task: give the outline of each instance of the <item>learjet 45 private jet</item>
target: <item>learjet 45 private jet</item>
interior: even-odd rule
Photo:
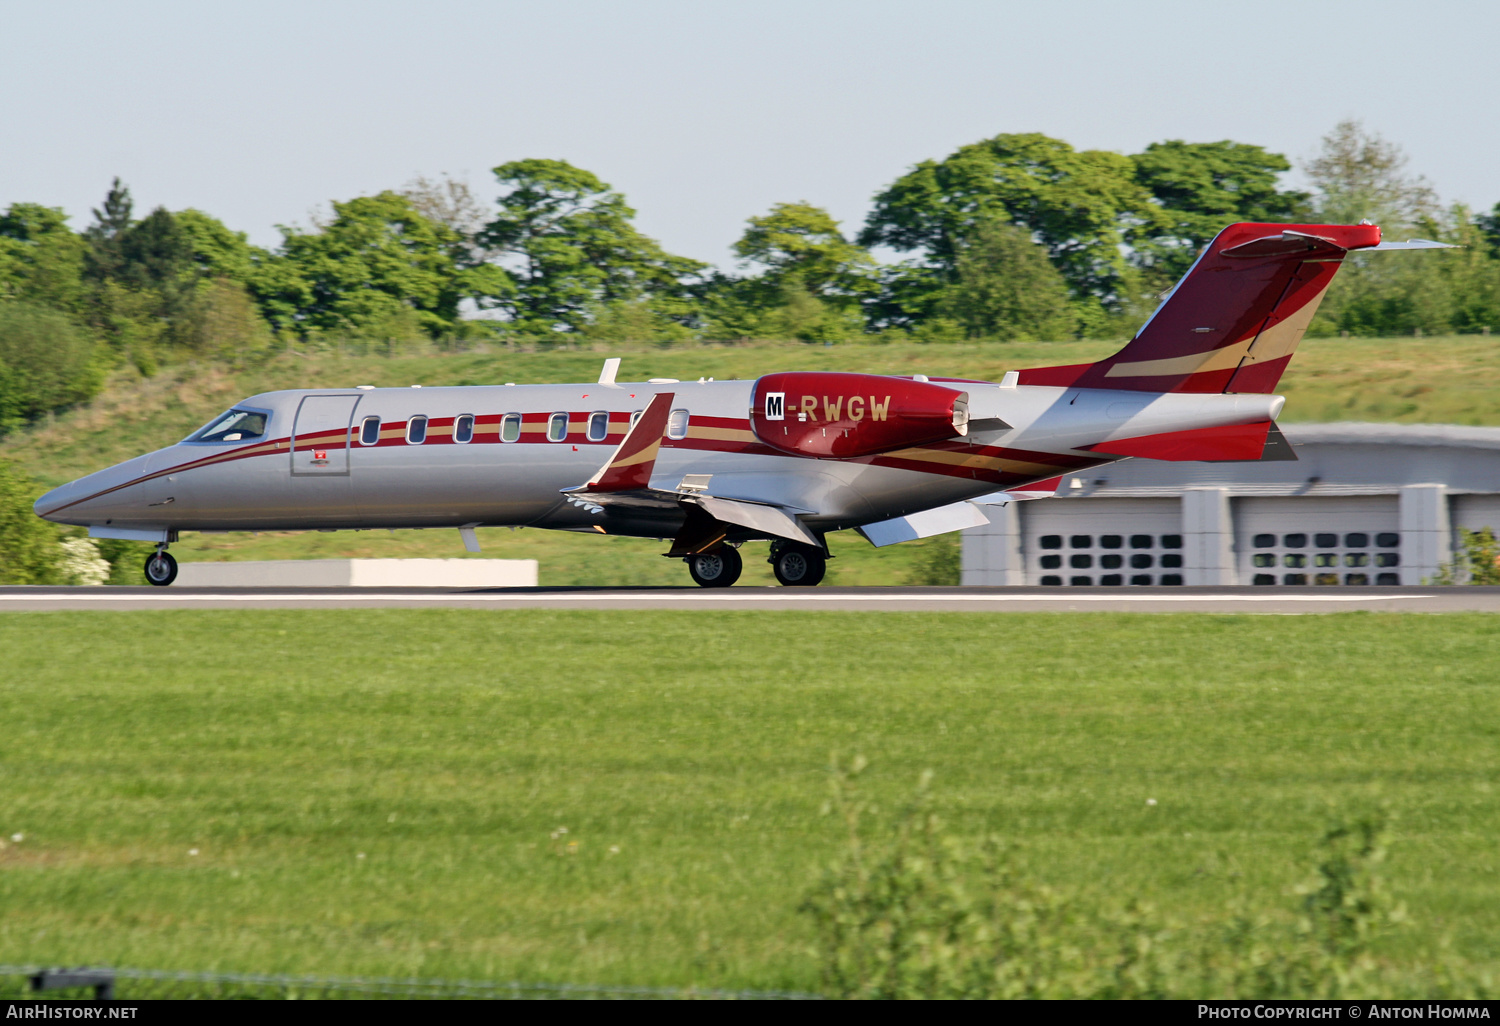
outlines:
[[[984,505],[1052,495],[1065,475],[1129,457],[1174,461],[1249,461],[1296,458],[1274,423],[1285,401],[1273,391],[1343,259],[1353,250],[1438,248],[1426,240],[1383,244],[1378,226],[1240,223],[1222,230],[1123,350],[1097,363],[1010,371],[999,382],[830,372],[776,372],[752,381],[616,381],[617,360],[608,360],[598,383],[582,384],[284,390],[251,396],[177,444],[88,475],[43,495],[34,510],[48,520],[87,527],[91,536],[155,542],[145,573],[153,585],[171,584],[177,564],[166,548],[183,531],[333,530],[387,528],[457,528],[472,552],[478,526],[518,526],[664,539],[700,586],[729,586],[741,574],[741,543],[768,539],[774,574],[783,585],[816,585],[825,574],[827,532],[854,528],[876,546],[981,525]]]

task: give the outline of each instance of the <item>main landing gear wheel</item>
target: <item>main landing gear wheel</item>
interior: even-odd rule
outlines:
[[[771,561],[775,577],[783,586],[815,586],[820,583],[826,573],[826,558],[822,552],[807,546],[796,545],[781,548],[772,554]]]
[[[726,545],[715,552],[693,555],[686,559],[690,574],[695,583],[702,587],[728,587],[734,584],[741,574],[743,565],[741,556],[737,550]]]
[[[147,560],[144,569],[145,575],[149,583],[155,586],[169,586],[175,579],[178,572],[178,564],[174,557],[164,551],[154,552]]]

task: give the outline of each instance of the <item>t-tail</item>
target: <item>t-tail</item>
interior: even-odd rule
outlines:
[[[1375,249],[1446,248],[1441,244],[1422,241],[1382,244],[1379,226],[1240,223],[1224,228],[1204,250],[1187,273],[1166,295],[1150,319],[1121,351],[1099,363],[1020,370],[1019,384],[1071,386],[1153,392],[1272,394],[1336,273],[1350,251]]]

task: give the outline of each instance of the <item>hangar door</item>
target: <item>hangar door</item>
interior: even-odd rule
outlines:
[[[1398,497],[1394,495],[1356,496],[1241,497],[1234,500],[1235,546],[1239,583],[1269,585],[1399,585],[1400,546]]]
[[[1032,585],[1182,585],[1183,548],[1180,503],[1176,498],[1090,498],[1049,498],[1020,504],[1025,582]]]
[[[314,395],[304,397],[297,411],[291,454],[291,473],[295,476],[347,476],[349,472],[348,449],[350,427],[355,407],[360,397],[356,395]]]

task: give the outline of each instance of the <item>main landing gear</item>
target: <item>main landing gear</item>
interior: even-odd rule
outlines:
[[[162,546],[146,560],[144,570],[146,578],[151,585],[164,587],[170,585],[175,579],[178,573],[178,563]]]
[[[826,557],[820,549],[793,542],[775,542],[771,547],[769,559],[778,582],[784,586],[815,586],[820,583],[826,573]]]
[[[820,583],[825,575],[827,557],[820,548],[789,541],[778,541],[771,545],[769,562],[779,583],[785,586],[811,587]],[[700,587],[711,588],[730,587],[740,578],[743,567],[742,557],[737,549],[726,544],[715,551],[696,554],[684,558],[693,580]]]
[[[728,587],[734,584],[741,575],[743,564],[742,559],[737,549],[724,544],[716,552],[695,554],[686,558],[689,571],[695,583],[702,587]]]

